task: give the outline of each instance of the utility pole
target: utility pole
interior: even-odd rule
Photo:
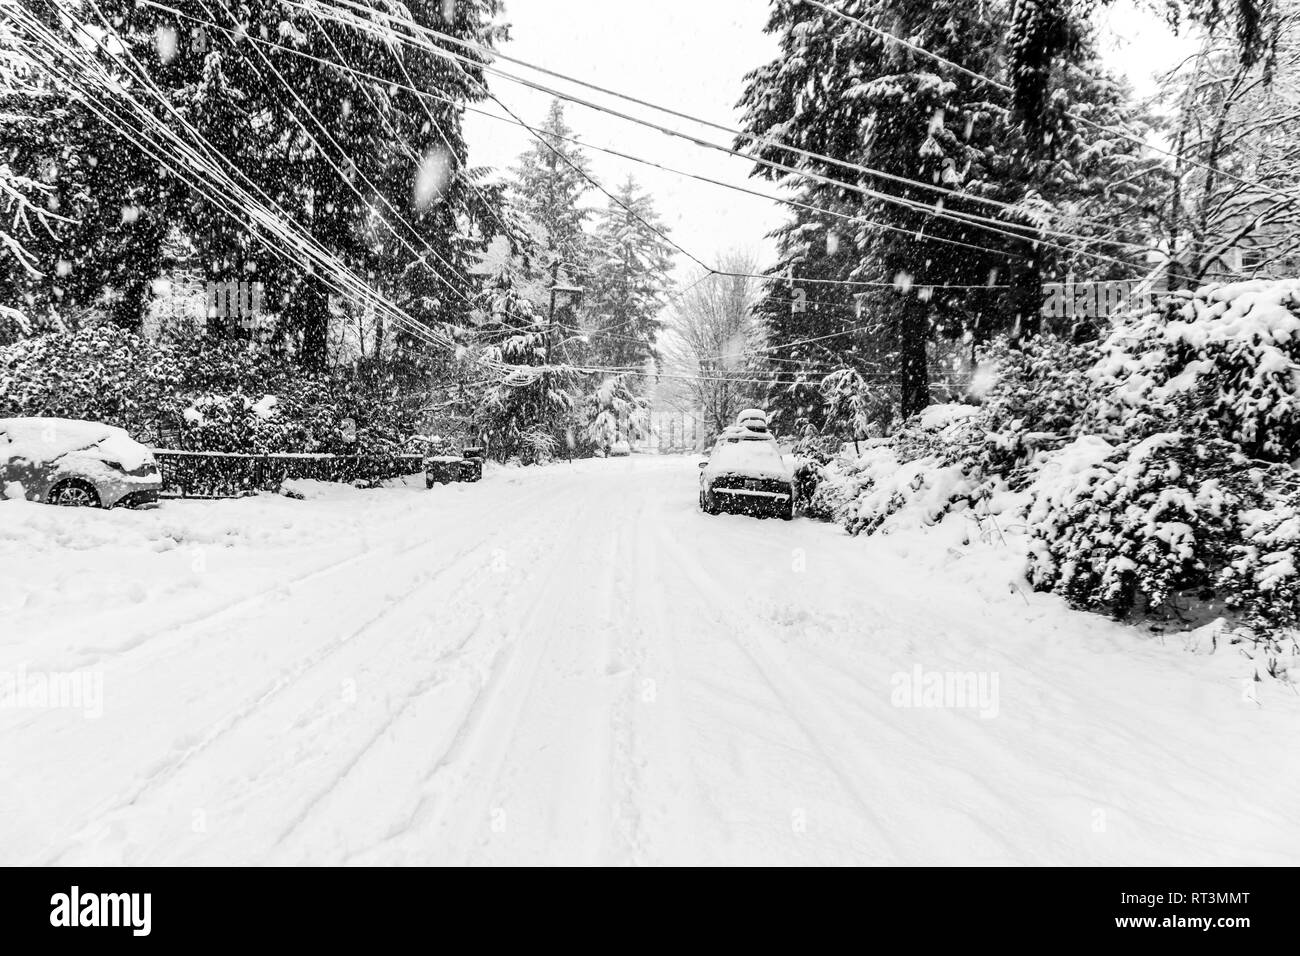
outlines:
[[[575,305],[579,302],[584,291],[582,287],[571,285],[561,285],[558,281],[560,262],[558,258],[552,263],[551,270],[552,282],[550,288],[548,315],[544,333],[544,347],[546,367],[542,377],[542,409],[545,409],[549,400],[550,388],[550,369],[553,360],[552,349],[552,340],[558,293],[568,293]],[[568,458],[572,462],[572,449],[570,437],[566,435],[566,450]]]
[[[559,264],[558,258],[552,263],[551,272],[552,283],[550,287],[548,319],[544,334],[546,370],[543,374],[542,381],[542,399],[545,404],[549,391],[549,368],[551,364],[552,356],[551,351],[553,326],[555,314]]]

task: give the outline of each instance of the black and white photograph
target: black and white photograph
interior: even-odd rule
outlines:
[[[1088,912],[1116,935],[1164,920],[1231,946],[1264,917],[1225,875],[1300,859],[1300,0],[0,0],[0,865],[42,871],[61,888],[33,918],[52,927],[149,930],[148,899],[111,899],[115,875],[208,868],[701,867],[1098,868],[1115,877]],[[58,874],[93,867],[96,885]]]

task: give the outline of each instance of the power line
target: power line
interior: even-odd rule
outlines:
[[[785,150],[806,159],[812,159],[866,175],[1015,212],[1020,211],[1015,204],[980,195],[908,178],[897,174],[790,145],[773,138],[756,136],[728,126],[586,81],[558,71],[519,59],[492,48],[442,32],[408,18],[381,12],[380,16],[392,24],[484,55],[516,64],[549,76],[669,115],[705,126],[763,147],[772,147]],[[355,10],[373,14],[372,9],[348,0],[337,0],[333,3],[322,3],[315,0],[299,3],[285,0],[294,6],[335,6],[339,3]],[[514,82],[529,84],[527,79],[502,71],[487,64],[480,64],[484,70]],[[549,88],[537,87],[543,91],[559,97],[565,95]],[[750,154],[739,154],[755,162],[762,162],[761,158]],[[642,122],[634,117],[615,114],[632,122]]]
[[[1012,87],[958,64],[909,41],[905,40],[862,19],[837,10],[818,0],[800,0],[840,19],[863,28],[884,40],[895,43],[932,60],[956,70],[970,78],[1006,93],[1013,93]],[[1096,122],[1074,111],[1066,110],[1066,114],[1076,121],[1093,128],[1127,140],[1143,147],[1234,180],[1242,184],[1266,191],[1290,200],[1295,200],[1297,196],[1271,186],[1239,177],[1231,173],[1186,157],[1182,153],[1166,150],[1125,131]]]
[[[416,238],[424,247],[428,255],[431,255],[453,275],[457,277],[467,287],[471,284],[467,277],[441,256],[407,220],[394,207],[381,190],[360,170],[360,166],[350,157],[345,149],[338,142],[312,110],[302,99],[281,73],[258,48],[258,55],[277,77],[282,85],[288,90],[296,103],[306,112],[334,146],[343,158],[361,177],[366,184],[378,195],[380,199],[389,209]],[[330,156],[297,116],[290,111],[290,114],[313,145],[327,161],[332,169],[362,202],[389,230],[406,248],[410,253],[416,257],[416,261],[428,266],[426,258],[422,256],[396,231],[383,214],[372,205],[360,192],[350,180],[346,174]],[[150,81],[143,67],[130,51],[129,46],[123,43],[122,47],[139,69],[144,85],[152,89],[159,101],[163,103],[166,108],[180,119],[182,123],[189,127],[198,138],[202,139],[201,134],[172,108],[165,98]],[[469,296],[455,286],[435,269],[430,268],[430,272],[449,289],[458,296],[468,305],[473,306]],[[237,50],[240,57],[248,64],[258,76],[262,78],[262,73],[241,50]],[[238,27],[239,22],[227,5],[224,0],[216,0]],[[112,33],[112,27],[94,4],[94,0],[91,0],[91,4],[107,29]],[[212,21],[205,21],[210,25],[230,35],[237,35],[235,31],[226,30]],[[399,327],[411,334],[409,328],[405,327],[399,321]],[[427,335],[422,337],[430,344],[435,344]],[[428,115],[432,126],[437,126],[431,115]],[[203,7],[211,15],[211,10],[200,0]],[[449,341],[448,345],[455,348],[455,343]],[[334,46],[331,39],[331,45],[337,52],[338,46]],[[414,323],[422,328],[428,328],[418,323]],[[322,32],[326,32],[323,24],[321,24]],[[50,0],[52,5],[57,5],[54,0]],[[379,115],[383,118],[383,113],[379,110]],[[451,145],[447,143],[449,151]],[[443,140],[447,142],[444,135]],[[409,74],[406,79],[410,79]],[[391,132],[391,126],[388,127]],[[386,118],[384,120],[387,125]]]
[[[272,214],[191,145],[184,142],[82,50],[65,43],[31,13],[21,15],[27,31],[56,55],[44,69],[56,77],[66,76],[72,89],[77,89],[77,77],[52,64],[62,57],[66,63],[80,66],[83,79],[89,77],[93,85],[102,87],[109,99],[123,99],[143,121],[159,130],[181,158],[181,170],[166,160],[163,142],[152,139],[144,127],[131,127],[136,137],[121,128],[122,121],[96,101],[94,95],[84,97],[87,107],[131,142],[141,136],[147,145],[140,146],[164,168],[232,217],[237,218],[225,195],[219,197],[203,188],[202,179],[195,179],[189,170],[198,170],[230,192],[256,227],[252,234],[275,255],[294,261],[312,271],[313,265],[323,265],[327,284],[342,293],[370,299],[410,334],[431,344],[440,344],[427,334],[432,331],[414,322],[405,312],[369,287],[311,237],[281,215]],[[297,247],[287,255],[260,231],[266,229],[283,240],[292,239]],[[197,146],[214,158],[222,158],[183,117],[178,119],[195,134]],[[86,36],[93,36],[70,12],[53,2],[49,3]],[[144,88],[170,106],[145,75],[140,78]]]
[[[955,246],[1006,258],[1027,259],[1023,254],[941,236],[925,236],[918,230],[909,229],[861,216],[851,215],[797,200],[773,195],[676,168],[611,148],[590,143],[571,136],[549,133],[552,138],[567,142],[679,176],[723,188],[856,224],[872,226],[916,238]],[[342,64],[247,34],[237,34],[242,39],[271,46],[280,51],[408,91],[418,96],[449,104],[496,121],[531,130],[530,126],[522,121],[470,106],[440,95],[395,82],[349,65]],[[189,20],[235,35],[233,31],[150,0],[139,0],[143,3],[162,9]],[[934,217],[952,219],[923,206],[922,210]],[[711,269],[707,264],[700,263],[704,269]]]
[[[837,188],[857,192],[880,201],[908,208],[926,215],[970,225],[988,232],[1130,267],[1133,263],[1110,256],[1081,249],[1073,250],[1041,238],[1048,235],[1084,243],[1099,243],[1151,252],[1150,246],[1007,222],[975,214],[932,207],[921,201],[893,195],[738,151],[650,121],[627,114],[519,77],[493,70],[460,54],[438,47],[430,42],[421,43],[404,34],[399,40],[412,43],[433,54],[454,63],[468,62],[511,81],[548,94],[655,130],[665,135],[683,139],[696,145],[738,157],[792,175]],[[380,28],[325,3],[342,22],[367,32],[378,32]],[[911,184],[919,187],[926,185],[912,179]],[[1029,234],[1009,231],[1019,228]],[[395,23],[402,24],[410,22],[396,19]]]
[[[468,62],[467,58],[441,50],[431,45],[420,44],[419,48],[444,58],[451,57],[451,62],[455,63],[464,76],[473,83],[507,112],[513,121],[529,131],[535,138],[553,152],[560,160],[564,162],[593,186],[623,208],[645,227],[661,237],[665,241],[681,252],[697,264],[715,274],[724,275],[740,275],[736,273],[732,273],[714,268],[709,266],[669,237],[661,230],[649,223],[638,213],[618,197],[610,193],[607,189],[591,176],[579,165],[573,162],[552,144],[547,137],[553,135],[557,138],[572,141],[572,138],[548,132],[542,133],[524,121],[495,94],[488,90],[486,86],[467,74],[463,69],[462,62]],[[816,280],[823,282],[841,281],[845,284],[858,285],[872,285],[885,286],[894,285],[891,283],[880,283],[858,282],[851,280]],[[727,152],[747,158],[754,159],[736,151],[701,141],[697,141],[702,145],[708,145],[713,148],[722,149]],[[430,30],[429,32],[435,34],[441,38],[457,42],[461,42],[456,38]],[[593,104],[589,104],[584,101],[575,99],[574,102],[594,108],[601,109]],[[628,117],[616,112],[614,115],[637,122],[641,122],[632,117]],[[398,21],[405,25],[418,26],[410,21]],[[515,79],[527,85],[532,85],[526,81],[507,76],[507,78]],[[494,52],[487,48],[478,48],[490,54]],[[983,288],[983,286],[963,286],[963,288]],[[932,213],[927,207],[922,206],[923,212]],[[655,126],[663,132],[674,132]],[[984,249],[986,251],[996,254],[995,250]],[[796,172],[792,167],[781,167]],[[960,286],[948,285],[947,288],[956,288]],[[485,68],[483,64],[476,63],[475,65]],[[905,233],[912,234],[906,230],[899,230]],[[935,239],[942,239],[942,237],[929,237]],[[545,92],[555,92],[549,90]],[[556,93],[555,95],[564,95]]]
[[[454,269],[392,205],[386,196],[366,175],[295,90],[259,47],[254,46],[255,51],[297,103],[308,115],[344,159],[395,216],[422,244],[426,251],[467,284],[467,280]],[[308,129],[295,113],[288,111],[339,178],[371,212],[376,214],[389,230],[418,261],[424,261],[419,252],[399,234],[384,215],[376,210]],[[430,268],[430,273],[466,302],[470,301],[468,295],[435,270]],[[240,22],[224,0],[215,0],[237,26]],[[260,79],[264,79],[262,74],[242,50],[236,47],[239,57],[249,64]],[[205,10],[209,9],[203,0],[198,0]]]
[[[685,249],[662,230],[647,221],[628,204],[608,190],[545,138],[545,134],[541,133],[518,117],[499,97],[487,90],[486,86],[478,85],[517,122],[530,132],[534,137],[593,186],[624,209],[645,227],[702,267],[709,268],[704,262]]]

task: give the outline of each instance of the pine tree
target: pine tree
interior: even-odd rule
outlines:
[[[662,324],[659,316],[664,306],[671,265],[671,247],[661,234],[664,230],[649,195],[641,192],[630,175],[599,215],[592,243],[593,250],[587,323],[592,342],[592,364],[618,368],[640,367],[657,358],[656,341]]]
[[[124,52],[98,56],[129,83],[159,122],[202,151],[264,205],[307,232],[344,266],[425,325],[463,323],[474,291],[464,276],[475,248],[481,248],[495,198],[476,189],[477,171],[469,168],[457,104],[486,96],[478,55],[437,40],[471,62],[454,64],[409,40],[415,31],[370,30],[336,20],[328,8],[286,8],[269,0],[250,0],[237,6],[179,0],[174,11],[121,0],[101,0],[76,12],[110,30]],[[55,201],[75,213],[80,224],[40,251],[52,263],[63,263],[47,297],[84,306],[107,300],[117,321],[135,328],[141,318],[168,225],[177,222],[196,248],[206,282],[261,281],[286,338],[306,364],[325,363],[330,325],[342,309],[367,309],[366,303],[330,302],[336,276],[314,274],[279,237],[270,237],[269,251],[226,188],[205,185],[193,189],[74,98],[60,104],[56,94],[49,106],[63,112],[55,135],[42,137],[23,160],[56,164]],[[465,0],[452,4],[431,1],[407,5],[413,22],[482,45],[501,37],[499,0]],[[208,332],[222,338],[247,334],[227,316],[215,315]],[[114,100],[113,112],[128,112]]]
[[[65,66],[16,20],[5,31],[23,60],[23,83],[6,91],[2,121],[7,164],[25,179],[39,183],[46,212],[63,218],[57,229],[32,231],[28,248],[35,268],[10,273],[4,280],[8,297],[20,300],[37,325],[72,325],[92,309],[100,310],[121,327],[138,331],[173,207],[171,188],[165,176],[132,138],[98,118],[76,92],[55,79],[46,68]],[[78,11],[100,29],[111,24],[129,48],[144,44],[142,33],[120,12],[125,3],[106,2],[98,6],[105,20],[87,10]],[[65,38],[72,39],[55,10],[36,6],[25,12]],[[118,77],[125,74],[118,62],[101,47],[91,47],[85,53]]]
[[[860,27],[805,4],[780,0],[767,27],[780,36],[782,55],[749,75],[744,97],[745,133],[882,171],[882,177],[764,145],[762,156],[856,188],[851,189],[758,167],[756,174],[797,186],[799,201],[828,210],[822,217],[800,213],[778,236],[785,275],[881,285],[786,287],[774,276],[763,312],[772,328],[775,361],[793,362],[778,395],[790,416],[807,415],[814,370],[800,353],[784,354],[783,343],[814,337],[844,347],[848,301],[855,301],[854,334],[862,340],[848,362],[861,379],[878,381],[881,362],[896,371],[899,411],[908,416],[929,402],[929,347],[937,333],[978,340],[1008,326],[1028,335],[1036,330],[1044,278],[1073,263],[1074,249],[1043,239],[1045,225],[1086,233],[1113,229],[1112,223],[1083,222],[1101,200],[1110,214],[1125,188],[1131,205],[1142,188],[1132,175],[1136,146],[1120,136],[1095,137],[1072,121],[1065,110],[1083,102],[1100,121],[1129,124],[1123,89],[1104,75],[1085,46],[1061,68],[1064,90],[1042,121],[1054,131],[1047,145],[1038,145],[1010,118],[1010,96],[971,74],[998,77],[1006,65],[1000,41],[1010,20],[1008,3],[851,3],[849,13],[972,71],[945,68]],[[791,314],[791,298],[800,293],[828,305]],[[823,236],[837,237],[831,252]]]
[[[514,176],[513,190],[520,210],[544,231],[541,243],[547,259],[543,266],[555,283],[581,284],[588,272],[589,239],[584,229],[592,211],[581,203],[591,187],[586,175],[588,162],[584,153],[570,142],[573,132],[566,123],[562,103],[557,99],[551,105],[544,121],[537,128],[539,138],[519,159],[513,170]]]

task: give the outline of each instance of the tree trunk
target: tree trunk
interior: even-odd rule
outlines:
[[[303,366],[314,369],[321,369],[325,367],[327,359],[327,341],[329,322],[329,294],[324,284],[312,275],[303,284],[302,293],[303,297],[301,318],[303,334],[300,360]]]
[[[1013,328],[1013,337],[1017,339],[1029,338],[1041,333],[1043,299],[1042,278],[1041,271],[1036,259],[1032,257],[1032,248],[1025,252],[1029,260],[1025,267],[1015,269],[1012,274],[1009,304],[1015,318]]]
[[[906,418],[919,412],[930,403],[927,358],[927,344],[929,331],[928,304],[908,294],[899,303],[898,341],[900,368],[901,414]]]

